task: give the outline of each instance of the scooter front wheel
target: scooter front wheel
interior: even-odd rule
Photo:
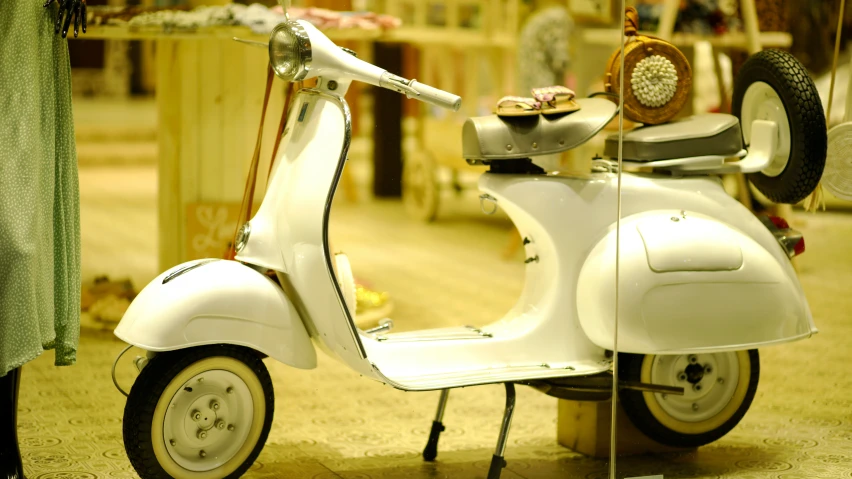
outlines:
[[[696,447],[708,444],[722,437],[737,425],[750,406],[755,395],[759,378],[759,357],[756,350],[712,353],[700,353],[681,355],[653,355],[619,354],[619,375],[622,379],[684,388],[684,396],[623,389],[619,395],[621,405],[635,426],[650,438],[662,444],[678,447]]]
[[[250,349],[227,345],[212,345],[158,354],[143,369],[130,391],[124,412],[123,437],[127,454],[133,467],[142,479],[174,478],[179,479],[213,479],[239,477],[250,467],[264,446],[271,426],[274,409],[274,394],[270,376],[259,356]]]

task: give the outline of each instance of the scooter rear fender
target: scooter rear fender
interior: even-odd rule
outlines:
[[[766,227],[752,229],[753,237],[717,219],[696,213],[664,210],[647,212],[622,219],[619,280],[618,347],[620,351],[644,354],[678,354],[691,352],[751,349],[806,338],[816,332],[804,293],[786,255]],[[581,271],[577,293],[578,312],[583,330],[595,344],[606,349],[614,348],[616,234],[614,227],[592,250]],[[754,215],[747,212],[749,222],[760,222]]]
[[[265,275],[241,263],[233,261],[208,259],[188,262],[166,271],[148,284],[134,300],[115,330],[115,335],[127,343],[149,351],[160,352],[202,345],[225,343],[249,347],[283,363],[306,370],[316,367],[316,352],[298,312],[280,287]]]

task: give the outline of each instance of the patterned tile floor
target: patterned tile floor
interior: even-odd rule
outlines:
[[[696,452],[619,458],[618,478],[663,474],[668,478],[806,479],[852,477],[852,378],[846,361],[852,361],[852,296],[849,292],[852,257],[847,241],[852,234],[852,216],[841,214],[797,215],[809,247],[798,268],[821,333],[811,340],[761,350],[761,381],[755,402],[741,424],[725,438]],[[485,478],[498,429],[504,399],[502,387],[490,385],[451,392],[438,463],[424,464],[420,458],[438,393],[405,393],[361,378],[323,356],[316,371],[297,371],[267,360],[276,389],[276,415],[268,444],[246,477],[337,479],[398,478]],[[397,330],[464,324],[483,324],[505,312],[521,288],[522,259],[500,260],[510,229],[504,217],[482,217],[474,196],[467,196],[431,226],[409,221],[397,202],[376,202],[357,205],[340,204],[333,217],[332,236],[338,248],[349,253],[358,276],[394,294]],[[115,478],[136,477],[127,460],[120,437],[124,399],[111,384],[110,365],[124,345],[103,331],[83,334],[77,366],[55,369],[50,352],[24,367],[20,405],[20,438],[29,479]],[[155,274],[155,174],[150,168],[88,168],[82,170],[84,274],[108,272],[145,280]],[[608,462],[576,454],[555,443],[556,401],[521,386],[507,454],[506,478],[606,478]],[[132,382],[133,368],[125,361],[117,373],[125,388]]]

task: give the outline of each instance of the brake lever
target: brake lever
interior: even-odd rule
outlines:
[[[399,93],[405,94],[408,98],[419,97],[420,93],[413,89],[410,85],[417,81],[414,79],[408,80],[393,74],[388,73],[386,77],[381,81],[383,87],[391,89]]]

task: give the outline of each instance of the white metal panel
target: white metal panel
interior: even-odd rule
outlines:
[[[666,218],[681,215],[681,210],[663,210],[637,214],[622,219],[619,306],[619,350],[646,354],[683,352],[695,350],[719,350],[742,349],[798,339],[816,332],[803,292],[794,273],[788,271],[789,260],[774,253],[781,248],[765,227],[756,230],[761,240],[772,240],[768,248],[741,232],[719,224],[734,233],[742,253],[742,267],[733,270],[656,272],[649,267],[644,241],[636,226],[651,217]],[[580,273],[577,303],[581,325],[594,343],[605,348],[612,348],[615,312],[615,232],[613,228],[594,248]],[[713,222],[706,216],[687,210],[686,217]],[[726,215],[735,225],[741,216],[730,210]],[[751,213],[748,219],[761,224]]]
[[[802,338],[815,332],[807,303],[790,262],[775,238],[756,217],[725,193],[718,179],[705,177],[673,178],[669,176],[625,174],[622,179],[623,205],[626,220],[623,224],[622,238],[620,350],[651,353],[703,350],[743,349]],[[515,306],[500,320],[480,328],[492,337],[463,339],[450,334],[443,341],[424,331],[422,341],[415,340],[418,333],[405,334],[405,340],[379,341],[363,338],[370,360],[382,371],[383,381],[405,389],[434,389],[479,383],[565,375],[607,368],[603,348],[612,348],[615,296],[615,223],[617,179],[613,174],[595,174],[589,179],[550,176],[484,174],[479,189],[493,197],[517,225],[522,236],[531,240],[525,247],[528,258],[539,257],[527,264],[524,291]],[[722,235],[734,235],[742,252],[742,268],[729,271],[691,271],[656,273],[649,266],[644,244],[634,220],[681,215],[682,208],[688,217],[728,228]],[[690,284],[701,282],[737,284],[708,290],[709,295],[697,302],[691,291],[674,289],[652,293],[644,303],[648,291],[664,284]],[[751,301],[736,316],[707,320],[713,313],[729,315],[736,303],[731,300]],[[671,294],[687,296],[669,302],[668,316],[657,313]],[[782,297],[785,314],[777,315],[780,306],[768,303]],[[743,296],[746,291],[734,291],[745,284],[757,295]]]
[[[203,260],[186,263],[161,274],[145,287],[131,304],[115,331],[115,335],[124,341],[149,351],[166,351],[207,344],[229,343],[251,347],[283,363],[300,368],[312,368],[316,366],[316,353],[296,310],[280,288],[266,276],[237,262],[222,260]],[[183,268],[185,272],[163,283],[166,277]]]
[[[594,373],[610,368],[603,349],[593,344],[584,334],[577,320],[575,300],[571,293],[576,286],[576,272],[599,235],[615,218],[615,192],[613,175],[596,175],[591,179],[514,175],[485,174],[480,180],[480,189],[492,196],[516,224],[522,236],[531,240],[525,247],[527,257],[539,257],[526,265],[524,290],[514,307],[496,322],[479,328],[492,336],[484,339],[449,339],[441,341],[424,334],[424,340],[416,341],[410,336],[404,341],[377,342],[368,338],[363,341],[369,357],[389,380],[399,387],[414,389],[434,388],[513,380],[520,378],[552,377]]]
[[[302,90],[294,100],[288,124],[288,132],[283,138],[267,192],[257,214],[250,221],[251,233],[246,246],[237,256],[238,260],[275,270],[302,317],[310,334],[332,355],[362,374],[373,375],[372,367],[366,359],[358,333],[334,275],[327,238],[328,215],[347,152],[351,131],[348,106],[337,95],[344,95],[349,82],[341,81],[334,92],[315,90]]]
[[[636,226],[642,238],[650,267],[657,272],[692,271],[719,271],[739,269],[743,263],[743,256],[736,233],[725,225],[717,221],[683,216],[679,214],[667,216],[662,215],[638,222]]]

